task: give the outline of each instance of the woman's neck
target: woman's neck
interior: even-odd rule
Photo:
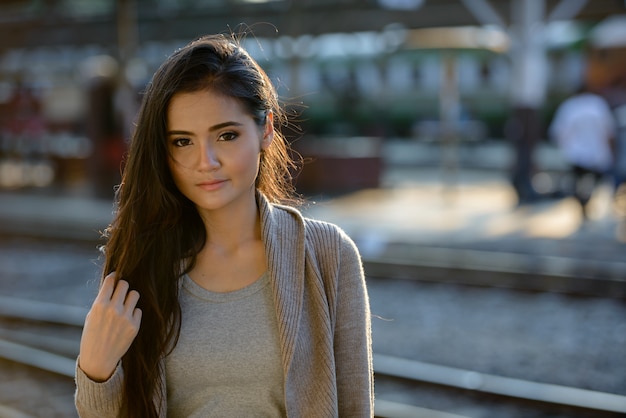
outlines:
[[[253,194],[250,200],[238,205],[229,206],[219,210],[209,211],[200,211],[207,233],[207,241],[206,245],[216,247],[226,251],[230,251],[235,250],[242,245],[261,239],[260,221],[256,202],[256,198]]]

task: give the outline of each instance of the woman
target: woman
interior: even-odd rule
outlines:
[[[156,72],[143,99],[117,199],[118,211],[108,230],[102,285],[85,322],[76,371],[76,407],[82,417],[221,416],[365,417],[373,415],[373,384],[369,306],[359,255],[352,241],[337,226],[303,218],[297,210],[285,205],[293,194],[289,174],[292,166],[286,142],[276,127],[284,121],[273,85],[258,64],[234,40],[219,34],[202,38],[175,52]]]

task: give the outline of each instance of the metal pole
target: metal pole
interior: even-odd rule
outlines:
[[[538,196],[532,185],[532,176],[534,169],[534,150],[540,135],[540,128],[539,111],[545,100],[547,81],[547,62],[544,41],[544,28],[545,0],[529,0],[521,1],[511,0],[512,20],[513,24],[511,32],[512,44],[511,57],[513,73],[512,88],[511,92],[513,105],[512,114],[507,129],[507,135],[514,145],[516,157],[512,171],[512,183],[518,196],[518,203],[531,203],[536,200]]]
[[[441,57],[442,61],[442,76],[440,92],[440,129],[442,144],[442,161],[444,181],[444,198],[450,203],[456,190],[456,183],[458,171],[458,127],[460,108],[456,69],[456,57],[454,51],[444,50]]]

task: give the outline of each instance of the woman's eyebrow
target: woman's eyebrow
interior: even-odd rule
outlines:
[[[226,122],[220,123],[212,126],[212,127],[209,128],[209,131],[215,131],[226,127],[233,126],[243,126],[243,124],[239,122],[233,121],[228,121]]]
[[[231,121],[221,123],[217,124],[210,127],[209,130],[211,132],[227,127],[232,126],[243,126],[243,124],[239,122]],[[167,131],[168,136],[169,135],[193,135],[193,133],[189,131],[181,130],[171,130]]]
[[[187,131],[181,130],[171,130],[167,132],[167,135],[193,135],[192,133]]]

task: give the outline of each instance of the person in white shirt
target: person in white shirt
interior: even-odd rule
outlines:
[[[580,203],[584,219],[588,217],[587,207],[588,203],[599,180],[612,169],[613,161],[613,143],[615,135],[616,125],[611,111],[605,99],[585,88],[581,88],[576,94],[566,100],[558,107],[549,129],[550,136],[555,140],[565,159],[571,166],[575,182],[574,196]]]

